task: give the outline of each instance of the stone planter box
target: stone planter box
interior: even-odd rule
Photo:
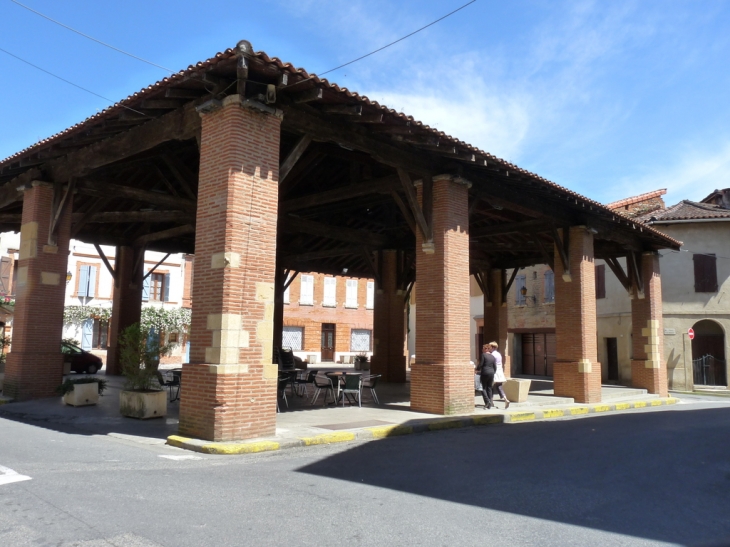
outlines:
[[[91,383],[75,384],[73,390],[63,396],[64,403],[71,406],[79,406],[94,405],[98,403],[99,397],[99,385],[96,381]]]
[[[527,379],[508,379],[503,385],[504,390],[508,400],[511,402],[516,402],[521,403],[527,401],[531,380]]]
[[[166,416],[167,406],[167,395],[165,391],[134,392],[135,391],[120,391],[120,413],[125,416],[141,419],[157,418]]]

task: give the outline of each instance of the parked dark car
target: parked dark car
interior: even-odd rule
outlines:
[[[62,342],[61,349],[64,356],[64,363],[70,363],[70,370],[78,373],[95,374],[103,365],[102,361],[99,357],[88,352],[71,343],[66,342]]]

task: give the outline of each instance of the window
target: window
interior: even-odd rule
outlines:
[[[156,301],[165,302],[169,301],[170,277],[169,273],[153,273],[145,277],[143,289],[143,301]]]
[[[710,293],[717,292],[718,288],[717,279],[716,256],[713,254],[693,254],[694,268],[695,292],[702,293]]]
[[[336,307],[336,278],[332,277],[324,277],[324,292],[322,305],[328,307]]]
[[[314,280],[313,276],[309,275],[300,275],[300,299],[299,303],[302,305],[313,305],[313,284]]]
[[[350,352],[367,352],[371,351],[371,330],[361,329],[352,329],[351,334],[351,345]]]
[[[368,281],[366,291],[366,309],[374,309],[374,281]]]
[[[554,279],[554,272],[551,270],[547,270],[544,275],[544,302],[554,302],[555,298]]]
[[[13,269],[13,258],[9,257],[2,257],[0,260],[0,294],[5,295],[13,294],[11,284],[11,272]]]
[[[346,300],[345,307],[350,308],[358,308],[358,280],[354,279],[347,279],[346,282]]]
[[[172,332],[171,334],[170,332],[168,339],[168,343],[178,343],[179,339],[179,333],[177,332]]]
[[[294,327],[286,326],[283,327],[282,340],[282,347],[291,347],[293,351],[302,351],[303,345],[303,335],[304,327]]]
[[[595,287],[596,299],[601,299],[606,298],[605,273],[605,265],[595,265]]]
[[[516,299],[515,301],[517,305],[522,306],[526,305],[526,300],[525,295],[522,294],[522,288],[526,287],[526,275],[517,275],[514,282]]]
[[[81,265],[79,268],[79,273],[77,289],[77,297],[95,298],[95,294],[97,273],[97,266],[93,265]]]

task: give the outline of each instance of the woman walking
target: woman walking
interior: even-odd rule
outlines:
[[[482,387],[482,395],[484,402],[484,408],[489,409],[494,406],[492,398],[492,386],[496,368],[495,359],[489,351],[489,347],[486,343],[482,348],[483,352],[479,364],[477,367],[476,372],[480,375],[480,379]]]
[[[510,403],[506,396],[502,386],[506,379],[503,367],[502,357],[498,350],[498,345],[495,341],[488,344],[488,350],[495,359],[496,369],[494,376],[494,386],[498,389],[501,398],[505,403],[505,409],[509,407]]]

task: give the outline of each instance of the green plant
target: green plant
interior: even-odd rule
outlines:
[[[63,340],[62,338],[62,343],[70,344],[79,347],[81,347],[81,342],[76,339],[72,338],[64,338]]]
[[[120,337],[120,361],[122,365],[122,373],[126,379],[124,389],[128,391],[157,391],[161,389],[157,378],[157,374],[160,357],[169,353],[173,345],[168,344],[160,344],[158,336],[150,336],[149,331],[143,328],[138,322],[124,329]]]
[[[362,364],[368,362],[368,358],[367,354],[363,353],[359,353],[359,354],[355,356],[354,360],[358,363]]]
[[[0,337],[0,364],[4,364],[6,361],[6,348],[11,345],[11,337]]]
[[[107,380],[93,377],[82,377],[80,378],[66,379],[63,383],[56,388],[57,393],[62,396],[73,391],[76,384],[81,384],[98,383],[98,392],[101,396],[108,386]]]

